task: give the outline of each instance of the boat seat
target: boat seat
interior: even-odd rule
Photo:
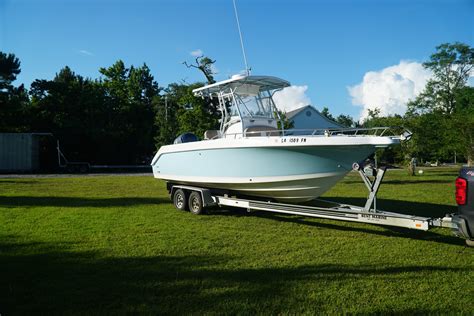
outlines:
[[[220,131],[218,130],[206,130],[204,134],[204,139],[207,140],[218,138],[220,138]]]
[[[269,126],[254,126],[245,129],[244,134],[245,137],[251,137],[270,136],[279,136],[280,132],[277,128]]]

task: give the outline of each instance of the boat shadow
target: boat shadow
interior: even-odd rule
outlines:
[[[266,212],[264,211],[252,211],[250,214],[262,218],[269,219],[281,222],[294,223],[302,225],[345,231],[356,232],[375,235],[423,240],[454,245],[465,246],[464,240],[460,238],[453,236],[439,234],[432,231],[424,231],[392,226],[383,226],[383,230],[380,230],[380,225],[375,226],[371,224],[362,223],[357,225],[352,225],[336,224],[341,221],[323,219],[323,221],[311,219],[305,216]],[[443,217],[444,215],[456,212],[456,207],[452,206],[427,203],[422,203],[396,200],[382,199],[377,199],[377,208],[386,211],[425,217]],[[362,198],[325,197],[326,200],[344,204],[364,206],[366,199]],[[249,214],[247,211],[240,209],[235,209],[227,208],[220,210],[214,210],[209,214],[220,216],[245,216]],[[328,220],[334,222],[329,224]]]

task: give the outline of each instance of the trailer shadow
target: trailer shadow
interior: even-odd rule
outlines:
[[[46,314],[124,314],[131,313],[176,314],[213,314],[217,311],[224,314],[285,313],[303,312],[320,313],[335,308],[326,299],[325,291],[346,288],[352,284],[363,284],[377,278],[382,282],[419,282],[431,274],[435,275],[444,274],[447,280],[454,273],[468,273],[466,268],[423,265],[404,265],[383,267],[372,265],[326,264],[274,267],[237,267],[232,261],[239,258],[224,256],[177,255],[173,256],[156,255],[147,257],[110,257],[98,251],[78,251],[73,244],[66,245],[47,243],[20,243],[9,237],[9,243],[0,242],[0,296],[2,300],[1,314],[28,314],[40,312]],[[404,307],[386,304],[380,311],[401,313],[405,311]],[[308,286],[316,293],[323,293],[314,298],[304,294]],[[383,294],[371,289],[374,300],[378,302]],[[412,312],[425,314],[436,311],[419,308]],[[346,308],[352,304],[348,296]],[[352,295],[347,290],[345,295]]]
[[[417,184],[453,184],[454,182],[455,177],[452,177],[452,179],[419,179],[408,180],[406,179],[402,180],[390,179],[384,179],[383,181],[383,185],[396,185]],[[349,184],[360,184],[362,183],[360,179],[356,180],[344,180],[340,183]]]
[[[0,196],[0,206],[12,208],[13,207],[37,206],[44,207],[63,207],[67,208],[69,207],[73,208],[82,207],[94,207],[99,208],[144,205],[152,205],[168,203],[170,202],[169,198],[161,197],[130,197],[108,198],[95,198],[73,197],[54,197],[22,196]]]
[[[424,203],[408,201],[377,198],[377,208],[386,211],[418,216],[429,217],[442,217],[447,214],[456,212],[457,210],[456,206],[442,204]],[[337,203],[364,206],[366,202],[366,198],[346,197],[334,197],[328,196],[323,198]]]
[[[289,216],[278,214],[270,214],[262,212],[255,215],[264,218],[266,218],[283,222],[296,223],[296,224],[336,230],[342,231],[355,232],[388,237],[408,238],[409,239],[430,241],[440,243],[461,246],[465,246],[464,240],[453,236],[447,236],[428,231],[421,231],[398,227],[384,226],[384,230],[375,229],[371,229],[372,225],[370,224],[362,224],[368,228],[366,228],[351,226],[346,226],[342,225],[311,221],[305,217],[299,216]]]

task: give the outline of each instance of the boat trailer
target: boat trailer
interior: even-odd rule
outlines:
[[[182,210],[187,210],[196,215],[201,214],[206,208],[214,206],[225,206],[245,209],[249,212],[256,211],[262,211],[320,218],[390,226],[407,228],[426,231],[434,227],[450,228],[455,235],[465,239],[468,245],[472,245],[474,238],[470,233],[466,219],[456,214],[448,214],[444,217],[440,218],[423,217],[383,211],[376,208],[377,194],[386,172],[386,168],[375,169],[371,168],[362,168],[355,162],[352,169],[359,173],[368,190],[368,197],[364,207],[337,203],[318,199],[314,201],[322,206],[313,206],[278,203],[270,201],[241,198],[216,190],[185,185],[168,183],[167,187],[176,208]],[[373,180],[368,176],[373,176]]]

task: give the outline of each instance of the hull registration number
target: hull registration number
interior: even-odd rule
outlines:
[[[294,137],[290,138],[283,138],[281,139],[281,143],[304,143],[306,142],[306,138],[302,137]]]

